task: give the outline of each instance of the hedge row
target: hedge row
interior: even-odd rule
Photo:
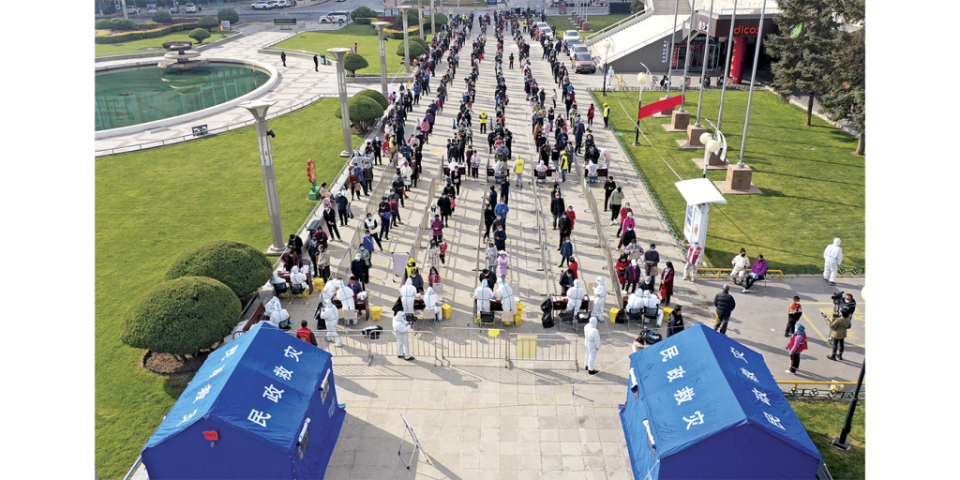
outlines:
[[[119,43],[128,41],[159,37],[167,35],[171,33],[186,30],[192,30],[199,27],[198,23],[186,23],[167,26],[161,28],[150,30],[126,32],[114,34],[102,35],[98,32],[94,42],[97,44],[106,44]]]
[[[403,39],[403,30],[396,30],[385,28],[384,30],[385,34],[388,38],[395,39]],[[408,29],[408,34],[410,37],[418,35],[419,27],[415,26]]]
[[[376,17],[372,18],[357,18],[353,19],[353,23],[360,25],[370,25],[375,19],[376,21]]]

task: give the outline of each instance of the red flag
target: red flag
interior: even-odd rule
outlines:
[[[683,95],[678,95],[641,107],[638,112],[638,120],[681,105],[683,101]]]

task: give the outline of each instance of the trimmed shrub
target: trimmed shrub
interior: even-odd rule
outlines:
[[[109,30],[113,28],[113,25],[110,19],[100,19],[95,22],[95,28],[99,30]]]
[[[353,21],[355,24],[362,25],[369,25],[377,18],[355,18]]]
[[[160,25],[160,23],[150,20],[151,21],[146,21],[142,24],[141,24],[137,27],[141,29],[146,29],[148,30],[158,28]]]
[[[220,21],[229,21],[232,25],[240,22],[239,14],[232,8],[225,8],[218,11],[217,19]]]
[[[111,30],[137,30],[138,26],[135,21],[123,18],[115,18],[110,20],[112,26]]]
[[[214,345],[228,335],[241,318],[241,303],[228,287],[222,283],[208,277],[184,277],[162,283],[147,291],[128,308],[120,323],[121,341],[131,347],[146,349],[159,353],[167,353],[180,356],[194,353]]]
[[[416,58],[426,53],[427,49],[423,46],[418,43],[413,41],[412,37],[409,42],[409,51],[411,62]],[[404,48],[404,44],[401,40],[398,45],[396,53],[400,56],[404,56],[405,51]]]
[[[403,39],[403,30],[396,30],[385,28],[384,31],[386,37],[393,39]],[[411,26],[408,30],[408,35],[411,37],[418,35],[419,27],[415,26]]]
[[[191,38],[195,39],[198,43],[202,43],[204,39],[210,38],[211,34],[207,29],[201,28],[197,28],[193,30],[187,35]]]
[[[351,123],[361,134],[369,131],[379,118],[380,120],[385,110],[377,102],[365,96],[356,95],[348,100],[348,105]],[[334,115],[338,118],[342,118],[341,111],[338,109]]]
[[[95,38],[95,43],[100,44],[105,44],[118,43],[135,40],[160,37],[170,33],[193,29],[197,28],[197,23],[184,23],[171,25],[156,29],[141,31],[133,31],[113,34],[108,31],[98,32]]]
[[[355,96],[361,96],[369,98],[377,102],[385,111],[389,105],[389,100],[380,92],[376,90],[370,89],[366,89],[357,93]]]
[[[368,61],[362,56],[358,54],[352,53],[347,53],[344,58],[344,69],[348,71],[352,74],[355,74],[357,70],[363,69],[369,67]]]
[[[368,7],[364,6],[360,6],[351,12],[351,17],[356,23],[358,18],[368,18],[373,19],[378,17],[377,13],[372,9]]]
[[[219,21],[216,17],[210,16],[204,16],[198,21],[198,25],[200,28],[204,28],[208,30],[218,29]]]
[[[244,298],[254,293],[270,279],[272,274],[271,264],[266,255],[249,244],[226,240],[216,240],[198,244],[183,252],[173,261],[166,271],[164,279],[169,280],[190,276],[210,277],[226,285],[240,298]]]
[[[418,36],[414,36],[409,38],[409,40],[411,44],[416,43],[420,45],[424,48],[425,52],[427,50],[429,46],[427,42],[423,39],[422,39]]]

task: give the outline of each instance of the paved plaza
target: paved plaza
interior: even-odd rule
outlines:
[[[475,144],[482,160],[480,181],[467,178],[456,200],[457,208],[443,236],[450,246],[445,265],[438,266],[444,287],[443,302],[452,305],[452,318],[441,323],[421,322],[413,338],[415,362],[398,359],[390,332],[369,366],[363,356],[354,330],[376,324],[391,331],[392,307],[398,295],[400,277],[394,275],[393,253],[409,252],[424,214],[428,213],[427,190],[432,178],[441,172],[458,96],[465,90],[463,80],[469,70],[470,41],[480,32],[476,24],[461,53],[461,68],[449,88],[448,110],[437,118],[435,129],[423,151],[423,176],[401,210],[402,226],[392,229],[382,251],[373,252],[368,292],[371,304],[384,309],[383,319],[340,327],[346,346],[335,349],[317,335],[322,347],[334,354],[338,399],[346,405],[347,416],[325,478],[338,479],[409,478],[440,479],[633,479],[617,407],[627,396],[628,357],[639,327],[612,323],[608,313],[618,305],[610,292],[599,329],[603,343],[596,364],[600,373],[591,377],[584,370],[582,329],[542,329],[539,307],[549,293],[559,292],[559,235],[549,213],[549,195],[554,182],[536,186],[531,180],[536,158],[530,127],[531,106],[523,100],[522,73],[507,67],[509,54],[519,57],[518,47],[508,31],[504,35],[504,73],[511,101],[506,110],[507,126],[514,134],[513,152],[527,162],[522,190],[512,181],[507,229],[510,270],[508,279],[525,310],[522,325],[498,331],[471,330],[455,344],[480,343],[492,335],[562,333],[575,342],[575,363],[520,360],[453,358],[452,344],[438,342],[444,328],[475,329],[472,293],[478,284],[478,268],[486,267],[478,232],[484,195],[490,192],[482,165],[493,162],[479,128],[479,111],[485,108],[493,120],[495,38],[492,25],[488,30],[485,59],[481,64],[473,116]],[[772,373],[779,380],[856,381],[865,346],[863,304],[858,295],[864,279],[839,278],[839,287],[830,287],[817,278],[776,280],[772,275],[765,288],[747,295],[732,287],[737,306],[726,335],[763,354]],[[635,212],[638,243],[645,247],[655,242],[663,263],[669,261],[682,270],[684,256],[610,130],[604,130],[599,106],[593,132],[598,146],[612,152],[611,172]],[[610,213],[600,211],[601,236],[581,188],[582,177],[574,170],[559,187],[566,202],[578,213],[572,237],[582,285],[591,296],[598,276],[611,285],[617,281],[608,269],[602,241],[617,255],[616,227],[608,226]],[[855,337],[844,362],[827,361],[826,329],[818,312],[829,307],[829,296],[842,287],[862,303],[853,330]],[[289,56],[281,84],[264,98],[280,100],[276,110],[326,91],[336,92],[332,68],[315,75],[311,59]],[[686,326],[713,321],[712,298],[726,281],[701,276],[696,283],[681,281],[678,273],[672,303],[683,305]],[[812,347],[803,356],[799,376],[784,373],[788,359],[783,331],[787,308],[793,295],[801,295]],[[255,31],[221,48],[215,55],[269,61],[281,68],[278,56],[256,54],[256,49],[282,33]],[[396,455],[403,430],[402,415],[412,425],[429,460],[418,454],[408,472]],[[306,318],[315,329],[314,315],[321,297],[316,293],[309,297],[282,300],[296,324]],[[539,44],[531,43],[532,72],[541,85],[556,88]],[[600,76],[571,75],[582,113],[591,102],[586,88],[599,86]],[[172,126],[168,131],[97,141],[111,146],[184,134]],[[375,206],[381,199],[365,197],[351,205],[356,217],[339,234],[349,239],[370,202]],[[424,114],[427,102],[435,98],[437,81],[431,80],[432,91],[408,115],[407,134]],[[249,113],[235,109],[207,122],[211,127],[246,120]],[[332,271],[349,254],[343,242],[331,241],[330,250]],[[426,234],[416,261],[422,269],[426,263]],[[393,166],[374,168],[378,177],[387,169],[384,181],[392,181]],[[401,449],[407,457],[413,447],[408,436]],[[438,76],[447,70],[446,55],[436,69]],[[591,188],[602,204],[602,183]],[[543,271],[541,251],[547,255],[548,272]],[[546,245],[540,244],[540,227],[546,235]]]

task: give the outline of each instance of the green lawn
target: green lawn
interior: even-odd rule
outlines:
[[[140,152],[104,157],[95,159],[96,191],[96,417],[96,466],[100,479],[120,478],[134,462],[144,444],[185,387],[185,383],[148,373],[138,365],[144,351],[128,347],[119,341],[118,324],[128,305],[146,290],[159,283],[170,261],[186,247],[215,238],[244,241],[264,250],[272,242],[257,144],[252,126],[207,138]],[[331,121],[340,101],[328,99],[269,122],[277,137],[272,142],[284,231],[293,234],[317,202],[307,200],[306,161],[312,157],[317,165],[318,183],[331,182],[346,160],[337,156],[343,149],[340,121]],[[359,145],[360,137],[354,136],[354,145]]]
[[[844,453],[831,445],[833,439],[839,437],[849,404],[849,400],[815,399],[790,399],[791,405],[819,451],[833,478],[840,480],[849,480],[864,479],[866,475],[865,468],[865,401],[861,400],[856,409],[853,419],[851,431],[847,438],[853,447]]]
[[[612,14],[610,15],[590,15],[588,19],[591,27],[591,32],[595,32],[631,16],[627,14]],[[547,16],[547,22],[552,26],[556,26],[555,31],[561,33],[566,30],[579,30],[570,20],[570,15],[565,16]]]
[[[142,50],[149,47],[162,48],[162,43],[177,41],[188,41],[196,44],[196,41],[188,36],[189,31],[182,31],[159,37],[130,41],[126,42],[109,44],[95,44],[95,56],[97,57],[143,53],[147,53],[151,50]],[[220,39],[220,32],[216,32],[204,43],[208,44]],[[236,32],[224,32],[228,37],[236,34]]]
[[[746,248],[751,259],[763,253],[772,269],[802,266],[823,268],[822,251],[836,237],[841,237],[844,254],[843,267],[865,266],[865,158],[853,155],[858,140],[814,116],[812,128],[804,126],[805,112],[800,108],[782,103],[775,94],[758,90],[754,95],[745,161],[753,170],[753,183],[762,191],[763,195],[726,195],[727,205],[715,205],[711,208],[706,248],[707,259],[712,266],[727,267],[741,247]],[[656,152],[641,136],[641,147],[633,147],[634,129],[618,102],[633,116],[637,110],[637,92],[619,92],[604,97],[612,109],[611,120],[634,161],[677,235],[681,237],[686,205],[674,184],[678,179],[657,153],[684,179],[700,178],[703,172],[691,159],[703,156],[703,150],[680,150],[675,140],[685,138],[686,133],[668,133],[658,125],[668,123],[670,119],[645,118],[640,126],[656,148]],[[735,163],[739,154],[748,92],[727,91],[722,128],[730,148],[728,159]],[[720,92],[706,91],[703,102],[703,117],[716,121]],[[685,104],[694,124],[698,92],[689,92]],[[645,92],[642,99],[645,105],[658,100],[663,92]],[[726,170],[708,171],[710,180],[725,180]],[[593,101],[602,106],[600,92],[595,92]]]
[[[366,69],[358,71],[358,73],[380,73],[380,66],[378,38],[375,28],[370,25],[351,24],[337,31],[325,32],[305,32],[273,46],[271,50],[300,50],[320,54],[330,55],[326,50],[330,48],[352,48],[355,41],[358,46],[358,53],[366,59],[369,65]],[[392,39],[386,39],[385,45],[388,73],[396,73],[402,68],[403,55],[396,55],[397,45],[402,45],[402,40]],[[432,35],[427,34],[426,41],[431,42]]]

